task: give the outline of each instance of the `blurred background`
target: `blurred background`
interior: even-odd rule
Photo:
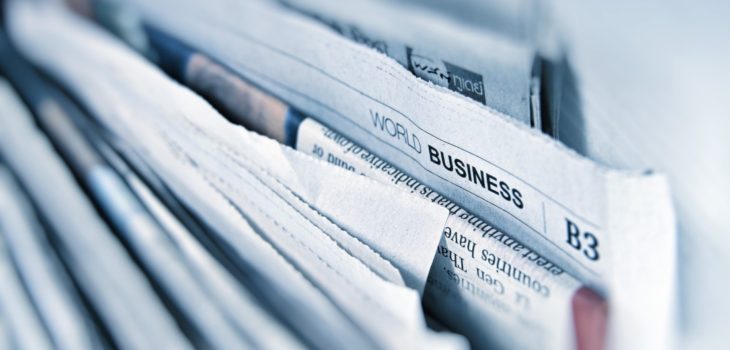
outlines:
[[[651,169],[669,174],[679,226],[678,254],[681,326],[687,348],[728,345],[726,330],[730,328],[730,301],[727,296],[730,261],[730,223],[726,220],[730,207],[730,100],[727,95],[730,91],[730,30],[730,3],[723,1],[614,1],[610,2],[560,0],[552,2],[554,17],[568,48],[567,52],[577,76],[584,119],[585,155],[609,166],[634,169]],[[647,252],[651,251],[651,242],[647,242]]]
[[[730,213],[730,2],[719,0],[682,1],[678,0],[610,1],[580,0],[392,0],[447,15],[453,20],[476,29],[496,32],[524,45],[538,48],[542,55],[559,64],[564,73],[559,96],[553,96],[553,103],[546,107],[555,110],[552,135],[579,153],[609,167],[668,174],[672,188],[679,230],[678,258],[679,326],[681,345],[687,348],[722,348],[730,345],[730,297],[730,223],[725,215]],[[647,258],[651,258],[651,242],[646,242]]]
[[[580,151],[595,160],[613,167],[636,169],[649,169],[666,173],[670,178],[679,227],[679,258],[680,322],[687,348],[728,345],[726,330],[730,328],[730,301],[727,296],[730,261],[730,225],[726,216],[730,211],[730,80],[730,3],[723,1],[590,1],[559,0],[549,2],[554,22],[566,45],[566,51],[577,77],[586,147]],[[651,251],[651,242],[647,242],[647,252]]]

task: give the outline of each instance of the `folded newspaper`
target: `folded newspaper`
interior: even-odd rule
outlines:
[[[676,332],[676,234],[668,184],[663,175],[611,170],[583,158],[544,133],[538,53],[529,43],[471,26],[453,27],[447,18],[399,3],[357,1],[349,5],[332,1],[116,1],[41,2],[9,1],[6,5],[0,71],[9,82],[0,81],[3,115],[0,121],[0,271],[9,283],[0,289],[0,341],[12,347],[252,348],[668,348]]]

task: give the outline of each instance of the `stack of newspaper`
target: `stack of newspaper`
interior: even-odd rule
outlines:
[[[535,38],[530,1],[492,3],[494,17],[486,28],[410,2],[300,0],[12,1],[5,2],[0,57],[0,275],[0,348],[414,348],[461,349],[465,348],[640,349],[669,347],[675,335],[676,233],[668,185],[663,175],[611,170],[582,157],[555,138],[577,140],[581,135],[559,134],[561,124],[571,120],[571,108],[559,108],[568,81],[551,38]]]

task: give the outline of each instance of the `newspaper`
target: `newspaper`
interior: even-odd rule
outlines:
[[[586,336],[588,344],[604,344],[604,338],[600,335],[605,328],[605,320],[589,326],[598,334],[589,334],[576,327],[581,324],[590,324],[589,320],[580,315],[581,309],[588,310],[593,316],[605,319],[605,304],[599,300],[585,308],[575,306],[587,291],[575,278],[524,245],[435,192],[428,187],[346,138],[312,119],[308,118],[301,122],[297,132],[296,148],[345,169],[398,186],[449,209],[450,215],[444,227],[443,234],[429,278],[424,301],[425,306],[450,326],[469,337],[473,345],[482,348],[584,348],[578,345]],[[492,324],[489,328],[482,327],[484,322]],[[529,336],[517,337],[526,332]]]
[[[4,237],[0,236],[0,277],[2,277],[4,282],[0,288],[0,308],[3,312],[3,315],[9,319],[11,328],[9,331],[9,342],[15,346],[25,345],[40,349],[51,349],[51,341],[48,336],[44,331],[42,322],[39,317],[34,311],[32,302],[24,292],[22,282],[19,277],[15,274],[8,250],[4,241]]]
[[[223,267],[221,263],[201,244],[153,192],[143,180],[139,178],[109,146],[103,144],[99,145],[105,156],[119,173],[125,178],[126,182],[149,211],[161,225],[169,237],[186,257],[190,268],[201,280],[201,284],[226,315],[246,336],[250,346],[261,348],[272,348],[303,349],[304,345],[294,335],[275,320],[262,306],[258,305],[251,293],[238,284],[233,275]]]
[[[2,91],[2,105],[6,107],[7,113],[3,115],[0,142],[0,150],[4,159],[17,175],[42,214],[55,229],[56,238],[64,249],[64,257],[79,284],[86,292],[86,296],[104,322],[115,325],[110,330],[111,335],[126,347],[157,347],[188,348],[189,345],[139,269],[134,265],[129,256],[98,215],[48,141],[32,123],[32,118],[4,80],[0,87]]]
[[[49,340],[54,344],[70,348],[89,348],[99,345],[99,340],[92,331],[92,325],[87,320],[88,315],[82,311],[80,297],[73,292],[72,282],[61,268],[61,262],[52,250],[32,212],[32,208],[6,168],[0,167],[0,226],[0,231],[11,259],[19,276],[24,282],[33,305],[38,310],[38,314],[47,331]]]
[[[431,333],[425,327],[418,294],[414,291],[387,281],[339,245],[326,230],[340,229],[333,225],[317,225],[315,208],[332,208],[353,205],[350,209],[359,209],[347,199],[369,197],[368,206],[378,208],[384,213],[399,213],[387,215],[389,237],[375,235],[375,230],[352,233],[364,241],[373,236],[398,254],[388,256],[401,270],[407,284],[423,283],[442,228],[448,212],[426,200],[414,201],[406,193],[339,169],[333,173],[330,166],[284,148],[272,140],[253,137],[245,130],[231,126],[198,96],[174,83],[116,40],[55,7],[16,3],[12,8],[11,33],[25,54],[67,85],[107,128],[134,147],[136,151],[184,202],[232,241],[245,242],[247,259],[258,259],[258,265],[300,295],[304,307],[310,305],[308,318],[316,316],[320,334],[331,333],[352,346],[417,347],[458,348],[465,346],[460,337]],[[333,306],[343,312],[347,320],[338,319],[340,314],[326,314]],[[362,223],[343,221],[357,229]],[[340,210],[338,216],[348,218],[347,212]],[[302,201],[309,206],[296,206],[297,201]],[[301,314],[298,322],[308,322]],[[408,260],[420,257],[426,262]],[[330,191],[339,188],[340,195]],[[257,148],[266,150],[258,155]]]
[[[8,326],[8,321],[4,315],[0,317],[0,346],[4,347],[5,348],[9,348],[13,346],[9,327]]]
[[[540,79],[536,52],[529,47],[486,31],[480,31],[415,7],[380,1],[351,1],[347,2],[324,0],[309,1],[293,0],[281,0],[286,6],[324,23],[338,33],[360,44],[367,46],[392,58],[420,78],[493,108],[537,129],[541,128],[539,97]]]
[[[490,220],[496,227],[520,240],[586,283],[604,292],[611,300],[610,338],[614,347],[659,347],[669,344],[674,334],[676,242],[673,212],[666,180],[662,175],[624,172],[604,168],[577,155],[555,141],[526,128],[498,112],[444,89],[419,80],[397,63],[376,52],[348,41],[321,25],[271,5],[257,2],[239,3],[216,1],[202,6],[176,1],[174,14],[170,4],[136,1],[147,20],[211,55],[247,78],[372,151],[466,209]],[[652,260],[644,259],[646,249],[652,250]]]
[[[514,238],[493,228],[490,224],[479,219],[362,147],[309,118],[303,118],[299,112],[243,80],[231,71],[165,33],[146,27],[151,47],[140,48],[125,39],[131,45],[154,58],[166,72],[203,96],[229,119],[344,169],[394,185],[448,209],[451,213],[444,229],[424,294],[424,307],[446,325],[467,336],[474,347],[529,347],[563,348],[576,346],[580,348],[594,347],[604,343],[606,308],[605,301],[578,282],[553,263],[520,245]],[[489,232],[485,240],[471,241],[463,234],[464,230]],[[492,319],[488,331],[478,325]],[[516,246],[525,252],[516,252],[509,246]],[[525,332],[530,336],[515,337]],[[475,253],[481,256],[476,264]]]
[[[45,331],[42,318],[34,309],[35,307],[33,300],[24,290],[22,274],[17,273],[16,264],[13,260],[12,251],[8,241],[8,237],[11,230],[20,233],[28,234],[30,232],[19,230],[18,223],[17,208],[9,208],[5,205],[0,212],[0,275],[3,281],[0,291],[0,309],[8,324],[6,345],[18,347],[22,345],[29,346],[40,349],[51,349],[52,340],[49,334]],[[0,199],[11,199],[2,203],[10,203],[14,201],[12,185],[9,181],[9,175],[4,167],[0,167]]]

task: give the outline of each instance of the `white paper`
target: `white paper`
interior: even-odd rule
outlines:
[[[6,227],[0,227],[0,276],[3,282],[0,286],[0,310],[4,317],[7,317],[9,324],[9,336],[11,344],[16,347],[23,346],[28,346],[39,349],[51,349],[51,340],[48,336],[43,327],[42,320],[35,311],[32,301],[26,292],[20,279],[15,270],[5,239],[5,232]]]
[[[42,322],[39,316],[35,311],[32,302],[26,294],[21,281],[15,272],[4,239],[2,232],[0,232],[0,276],[3,282],[0,288],[0,309],[4,316],[8,317],[11,325],[11,337],[15,347],[27,346],[37,349],[51,349],[51,341],[44,329]]]
[[[4,231],[4,239],[9,255],[15,263],[16,270],[26,285],[28,295],[38,310],[39,317],[46,326],[50,340],[58,346],[69,348],[93,348],[96,336],[90,332],[91,326],[85,319],[85,315],[81,310],[80,300],[70,292],[71,282],[61,269],[61,264],[55,256],[39,228],[36,219],[30,215],[31,206],[21,194],[6,169],[0,167],[0,212],[3,216],[0,220],[0,231]]]
[[[165,230],[168,235],[187,259],[188,265],[208,294],[210,298],[226,316],[245,336],[250,346],[262,348],[277,348],[296,349],[303,348],[302,344],[258,305],[253,297],[234,280],[233,276],[218,263],[165,206],[160,201],[144,182],[122,163],[117,157],[113,163],[117,171],[124,176],[127,183],[145,206]],[[108,157],[115,157],[110,149],[104,154]]]
[[[0,347],[7,348],[12,348],[12,343],[11,336],[9,327],[7,323],[8,321],[5,315],[0,315]]]
[[[48,141],[33,124],[32,117],[4,81],[0,84],[2,103],[6,112],[0,120],[0,150],[4,159],[17,175],[41,213],[55,229],[63,246],[69,253],[64,259],[68,262],[93,305],[105,323],[115,325],[109,329],[116,340],[129,347],[166,347],[183,349],[188,347],[187,341],[145,278],[98,215]]]
[[[416,7],[385,1],[370,1],[352,0],[347,2],[326,0],[303,1],[299,0],[281,0],[289,7],[314,18],[341,34],[360,44],[370,47],[394,59],[420,78],[491,107],[528,125],[539,126],[539,115],[531,115],[530,93],[532,72],[537,53],[526,46],[486,31],[451,20]]]
[[[603,290],[611,299],[611,339],[615,347],[652,347],[664,345],[675,332],[675,309],[676,233],[670,195],[665,177],[658,174],[629,173],[604,168],[576,154],[548,137],[527,129],[495,111],[419,80],[396,63],[373,51],[352,43],[311,21],[268,5],[255,2],[233,4],[222,0],[195,6],[179,6],[170,12],[171,5],[137,1],[149,21],[217,59],[257,84],[374,152],[471,211],[478,213],[569,271],[583,282]],[[482,179],[462,178],[450,167],[435,163],[442,153],[441,163],[457,158],[475,168]],[[518,190],[521,204],[515,201],[514,189]],[[645,259],[646,249],[651,249],[652,259]],[[500,181],[510,188],[502,194]]]
[[[575,336],[572,313],[572,298],[581,284],[558,266],[496,230],[487,222],[476,220],[472,214],[454,204],[411,177],[330,129],[308,117],[300,124],[297,136],[297,149],[308,152],[342,168],[400,187],[447,208],[450,212],[426,288],[424,305],[449,326],[470,338],[473,346],[507,348],[551,348],[556,349],[573,348]],[[490,327],[482,326],[488,322]]]
[[[36,62],[64,81],[89,107],[105,126],[137,148],[138,152],[179,196],[211,223],[226,214],[228,226],[251,224],[253,230],[238,233],[261,248],[262,262],[268,265],[284,257],[378,345],[387,347],[438,346],[460,347],[465,345],[460,339],[445,335],[434,336],[427,331],[420,308],[420,299],[415,291],[387,282],[344,250],[306,217],[318,212],[300,213],[290,206],[294,194],[266,186],[268,174],[247,165],[247,155],[257,148],[255,139],[248,138],[245,130],[231,126],[198,96],[172,82],[158,70],[108,35],[58,10],[16,4],[13,8],[13,35],[22,50]],[[345,183],[341,191],[355,189],[367,193],[374,203],[387,208],[391,200],[404,193],[384,189],[382,185],[369,180],[361,190],[355,187],[362,178],[346,172],[339,173],[343,183],[326,176],[330,173],[306,174],[332,186]],[[431,233],[434,244],[447,213],[442,209],[422,200],[420,205],[412,205],[404,216],[441,213],[441,218],[434,219],[439,226],[427,227],[420,235]],[[258,156],[267,158],[270,165],[282,159],[282,146],[270,140],[266,151]],[[314,206],[325,191],[303,186],[309,192],[297,193],[301,198],[311,197]],[[288,285],[292,267],[275,269],[270,265],[270,273],[281,277]],[[226,133],[226,128],[235,131],[236,138],[224,139],[215,136]],[[416,264],[421,270],[430,265],[431,255],[425,264]],[[264,247],[267,243],[271,244],[281,256]],[[241,153],[225,154],[225,147]],[[283,164],[287,170],[299,170],[295,166]],[[301,178],[293,187],[302,186]],[[197,200],[189,200],[192,194]]]

